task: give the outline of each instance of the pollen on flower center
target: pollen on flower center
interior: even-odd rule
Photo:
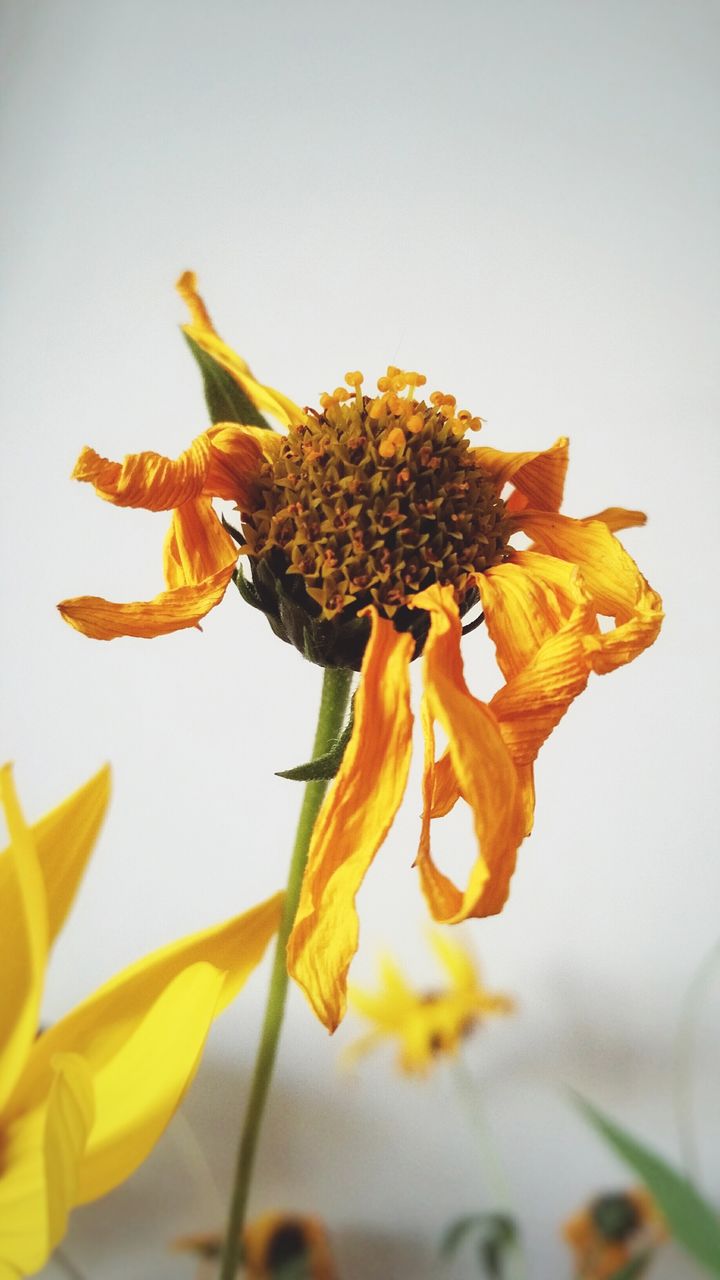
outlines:
[[[480,420],[456,408],[455,398],[436,391],[426,401],[417,399],[417,389],[426,382],[424,376],[392,367],[378,382],[379,396],[363,395],[361,373],[346,374],[347,385],[321,397],[321,411],[307,410],[306,422],[290,430],[274,463],[267,463],[258,485],[256,505],[242,516],[248,553],[257,561],[269,561],[276,573],[301,576],[307,594],[327,619],[374,604],[383,617],[393,618],[409,597],[435,582],[452,586],[462,612],[477,599],[472,576],[504,558],[508,535],[504,504],[497,494],[497,485],[474,463],[466,431],[480,426]]]

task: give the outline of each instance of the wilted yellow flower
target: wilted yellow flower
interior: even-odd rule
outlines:
[[[109,769],[105,769],[32,827],[26,824],[17,799],[9,766],[0,769],[0,796],[11,842],[0,856],[0,1045],[0,1280],[12,1280],[39,1270],[64,1235],[70,1209],[104,1195],[130,1175],[149,1153],[175,1111],[195,1073],[212,1020],[237,993],[261,957],[279,922],[282,894],[224,924],[166,946],[120,973],[49,1029],[37,1030],[48,952],[68,912],[101,823],[109,795]]]
[[[90,637],[153,636],[196,624],[223,595],[234,569],[238,549],[212,509],[212,497],[232,498],[240,511],[242,551],[253,581],[238,580],[243,596],[266,614],[274,632],[319,665],[361,670],[352,735],[315,827],[299,907],[288,951],[290,970],[327,1026],[333,1030],[344,1013],[347,970],[357,946],[356,893],[391,825],[405,790],[411,753],[410,661],[423,654],[424,813],[416,865],[432,915],[443,924],[499,912],[506,900],[520,842],[531,831],[534,807],[533,764],[541,746],[593,672],[606,673],[638,656],[659,634],[662,603],[614,536],[614,531],[645,522],[642,513],[613,507],[581,521],[559,514],[569,453],[565,437],[541,451],[509,452],[472,445],[467,433],[481,424],[444,392],[420,398],[425,376],[390,366],[374,396],[364,395],[359,371],[305,412],[252,377],[247,366],[216,334],[189,272],[179,282],[193,319],[186,331],[201,351],[235,380],[256,410],[265,407],[288,427],[285,436],[254,425],[218,424],[205,431],[177,461],[146,452],[112,463],[86,448],[74,472],[112,504],[175,511],[165,550],[166,591],[151,601],[122,605],[84,596],[59,606],[69,623]],[[431,819],[447,813],[461,795],[472,808],[479,853],[466,885],[460,888],[435,864],[430,847]],[[505,682],[487,704],[476,699],[465,684],[460,646],[463,616],[480,604]],[[435,723],[448,739],[448,750],[436,761]],[[516,533],[531,538],[530,550],[512,546]]]
[[[250,1280],[271,1280],[286,1272],[299,1280],[337,1280],[337,1274],[326,1230],[318,1218],[302,1215],[274,1212],[265,1214],[247,1225],[243,1233],[243,1274]],[[222,1234],[212,1232],[185,1237],[177,1241],[174,1246],[177,1250],[196,1254],[200,1258],[213,1260],[220,1257],[223,1241]]]
[[[381,989],[375,994],[351,986],[349,990],[350,1005],[374,1024],[374,1029],[349,1048],[348,1057],[353,1060],[388,1039],[398,1044],[398,1065],[408,1074],[424,1075],[442,1055],[456,1056],[462,1043],[488,1015],[508,1014],[514,1010],[514,1003],[508,996],[488,992],[483,985],[472,957],[466,949],[438,932],[430,934],[431,943],[450,981],[441,988],[418,992],[409,985],[392,959],[387,955],[381,962]]]
[[[635,1259],[652,1252],[667,1236],[665,1225],[651,1198],[644,1189],[639,1188],[626,1192],[605,1194],[597,1197],[563,1225],[563,1235],[574,1255],[574,1280],[609,1280],[623,1267]]]

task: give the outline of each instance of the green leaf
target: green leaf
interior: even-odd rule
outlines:
[[[272,430],[269,424],[240,386],[231,375],[198,345],[187,333],[182,333],[201,371],[203,379],[206,402],[212,423],[229,422],[259,427]]]
[[[478,1261],[485,1275],[489,1276],[491,1280],[502,1280],[506,1273],[507,1251],[517,1243],[518,1235],[516,1224],[512,1218],[507,1215],[498,1213],[477,1213],[461,1217],[449,1226],[441,1242],[440,1249],[441,1256],[450,1257],[456,1253],[464,1241],[473,1233],[478,1234],[477,1249]]]
[[[643,1145],[582,1098],[577,1099],[583,1112],[598,1131],[615,1150],[637,1173],[652,1196],[664,1218],[673,1237],[680,1243],[714,1275],[720,1276],[720,1219],[687,1179],[659,1156]]]
[[[645,1273],[654,1255],[654,1251],[646,1251],[637,1256],[612,1275],[608,1280],[639,1280]]]
[[[305,782],[313,780],[329,780],[335,777],[341,764],[348,743],[352,734],[354,718],[352,705],[349,720],[342,733],[327,753],[320,756],[315,759],[290,769],[276,772],[276,776],[291,780]]]
[[[235,584],[243,600],[254,608],[255,608],[265,613],[265,609],[262,600],[253,582],[246,578],[243,572],[242,567],[238,564],[232,576]]]

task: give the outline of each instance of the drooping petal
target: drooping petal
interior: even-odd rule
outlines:
[[[93,448],[85,447],[79,456],[72,474],[73,479],[92,484],[98,496],[114,505],[155,511],[170,510],[203,493],[210,460],[211,446],[209,435],[204,432],[193,440],[188,449],[174,460],[153,452],[127,455],[121,463],[102,458]]]
[[[451,588],[435,585],[413,597],[412,605],[430,611],[430,629],[424,651],[425,710],[426,752],[435,750],[426,726],[438,720],[447,735],[450,755],[459,788],[472,810],[479,851],[466,888],[462,892],[437,867],[431,858],[429,843],[429,819],[424,821],[417,862],[424,891],[434,917],[443,923],[455,923],[472,915],[488,915],[500,911],[506,900],[518,848],[523,836],[524,816],[521,794],[515,767],[490,709],[471,695],[465,682],[460,647],[461,623]]]
[[[517,516],[517,523],[541,551],[579,565],[583,586],[589,594],[597,613],[615,619],[616,629],[603,633],[598,632],[588,640],[588,650],[593,670],[602,675],[633,659],[657,639],[664,615],[660,597],[648,584],[631,558],[603,521],[594,519],[582,520],[541,512],[528,512]]]
[[[182,971],[165,988],[143,1018],[103,1064],[93,1063],[93,1083],[95,1098],[95,1118],[80,1167],[76,1201],[82,1204],[102,1196],[127,1178],[148,1155],[172,1117],[195,1074],[208,1032],[221,1000],[226,975],[209,963],[197,963]]]
[[[123,636],[149,639],[195,626],[222,600],[236,565],[234,561],[196,585],[180,587],[159,594],[150,601],[127,603],[115,603],[99,597],[88,596],[72,598],[61,602],[57,607],[63,619],[79,632],[93,639],[108,640]]]
[[[27,1106],[37,1101],[46,1091],[52,1057],[59,1052],[79,1053],[87,1060],[94,1073],[104,1067],[140,1024],[153,1004],[172,980],[191,965],[204,960],[225,974],[218,1007],[223,1008],[234,998],[261,959],[269,941],[278,928],[284,895],[278,894],[228,922],[177,941],[147,956],[117,975],[40,1036],[34,1045],[18,1093],[17,1105]]]
[[[48,1245],[51,1252],[64,1236],[69,1213],[77,1201],[80,1166],[95,1119],[95,1101],[92,1077],[87,1064],[80,1056],[72,1054],[59,1054],[53,1061],[54,1079],[50,1091],[46,1118],[44,1144],[47,1194]]]
[[[207,433],[211,443],[210,460],[204,487],[205,495],[234,501],[241,511],[251,509],[255,487],[263,462],[274,462],[282,447],[284,437],[274,432],[252,426],[242,426],[231,423],[219,423],[208,428]]]
[[[191,322],[182,328],[196,344],[233,377],[256,407],[262,412],[267,412],[284,424],[290,426],[301,423],[305,416],[299,406],[282,393],[258,382],[253,376],[246,362],[217,335],[204,302],[198,292],[195,272],[185,271],[179,279],[176,288],[190,310]]]
[[[412,636],[396,632],[392,624],[370,609],[372,628],[363,661],[361,681],[356,697],[353,731],[339,771],[327,795],[315,825],[297,914],[288,945],[288,970],[303,989],[318,1016],[332,1032],[345,1011],[347,972],[358,943],[358,919],[354,904],[357,891],[393,821],[404,792],[410,760],[412,716],[410,709],[408,668],[413,647]]]
[[[43,1146],[45,1111],[44,1107],[3,1126],[2,1147],[2,1170],[0,1174],[0,1280],[15,1280],[38,1271],[46,1261],[50,1252],[47,1213],[47,1181]]]
[[[0,799],[5,815],[10,841],[9,847],[3,855],[2,898],[0,902],[0,1044],[0,1117],[4,1111],[25,1065],[26,1059],[37,1032],[48,945],[48,924],[43,881],[31,832],[24,820],[16,794],[10,764],[0,768]],[[2,1168],[2,1147],[0,1143],[0,1172]]]
[[[530,663],[541,646],[566,625],[567,621],[578,607],[586,606],[591,630],[593,616],[588,595],[583,589],[576,566],[554,557],[533,552],[516,551],[512,549],[509,560],[475,576],[489,634],[495,646],[498,664],[506,680],[510,680]]]
[[[477,447],[472,450],[473,459],[484,471],[495,479],[500,490],[509,481],[515,486],[515,492],[508,501],[508,509],[517,510],[528,505],[538,510],[557,511],[561,505],[568,462],[569,441],[567,437],[561,437],[548,449],[543,451],[517,452],[506,452],[487,447]]]
[[[30,827],[30,831],[44,883],[48,922],[48,940],[51,944],[59,933],[73,900],[104,817],[110,793],[110,768],[105,765],[97,774],[59,805]],[[5,880],[11,873],[10,851],[6,849],[0,856],[0,905],[5,901]]]
[[[163,565],[166,584],[170,590],[188,586],[194,587],[235,564],[238,556],[237,545],[216,514],[209,498],[200,498],[184,504],[174,511],[163,549]]]

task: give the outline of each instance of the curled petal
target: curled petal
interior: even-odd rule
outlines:
[[[217,516],[209,498],[200,498],[184,504],[174,511],[163,549],[164,574],[167,586],[171,589],[188,586],[194,587],[237,562],[238,550],[236,544]]]
[[[332,1032],[345,1012],[347,972],[358,943],[358,919],[354,904],[357,891],[391,825],[404,793],[410,760],[412,716],[409,703],[409,664],[414,644],[411,635],[399,633],[371,607],[372,630],[364,655],[360,685],[355,700],[354,726],[340,769],[325,799],[314,828],[298,910],[288,945],[288,970],[303,989],[318,1016]]]
[[[538,510],[557,511],[561,505],[568,462],[569,441],[567,437],[560,437],[548,450],[533,452],[507,452],[485,447],[477,447],[471,451],[475,461],[484,471],[495,479],[500,490],[507,482],[512,482],[515,492],[508,501],[508,510],[519,510],[528,505]]]
[[[274,432],[252,426],[242,426],[230,423],[219,423],[207,429],[207,434],[211,444],[209,468],[205,479],[204,491],[206,495],[234,501],[241,511],[247,511],[252,505],[255,487],[263,462],[275,462],[282,446],[283,437]]]
[[[223,598],[233,572],[235,565],[234,561],[196,585],[185,586],[161,593],[150,601],[122,604],[91,596],[72,598],[60,603],[58,609],[64,620],[81,633],[93,639],[108,640],[123,636],[148,639],[196,626]]]
[[[80,1168],[87,1142],[95,1120],[95,1097],[92,1076],[87,1063],[76,1054],[58,1054],[52,1064],[54,1076],[49,1095],[45,1126],[44,1145],[46,1177],[48,1240],[50,1250],[54,1249],[65,1234],[69,1212],[77,1201]]]
[[[508,561],[489,569],[476,577],[489,634],[495,646],[498,664],[506,679],[510,680],[527,666],[544,643],[564,627],[577,608],[586,608],[589,630],[595,629],[588,594],[583,590],[577,567],[552,556],[512,550]]]
[[[426,792],[422,837],[417,862],[424,891],[435,919],[452,924],[472,915],[481,916],[500,912],[506,900],[525,821],[516,769],[490,709],[471,695],[465,682],[460,647],[461,623],[451,588],[435,585],[413,597],[412,605],[430,611],[430,627],[423,658],[425,688],[423,718],[427,760],[434,755],[432,724],[438,720],[447,735],[450,756],[460,792],[472,808],[479,853],[463,893],[435,865],[430,854],[428,797]]]
[[[32,834],[23,817],[15,789],[10,764],[0,768],[0,797],[10,838],[9,848],[2,856],[2,886],[0,942],[0,1033],[0,1114],[12,1095],[37,1032],[48,945],[48,925],[43,882]]]
[[[171,459],[153,452],[145,452],[126,456],[122,462],[114,462],[102,457],[93,448],[85,447],[79,456],[72,474],[73,479],[92,484],[98,496],[114,505],[155,511],[170,510],[203,493],[210,459],[211,446],[208,434],[202,432],[178,458]]]
[[[33,1046],[16,1103],[25,1107],[37,1104],[47,1090],[51,1061],[58,1052],[81,1053],[94,1073],[105,1066],[144,1019],[154,1003],[170,983],[190,966],[205,962],[222,972],[224,979],[220,989],[218,1009],[224,1008],[236,995],[261,959],[270,939],[277,930],[284,896],[279,894],[227,922],[177,941],[147,956],[117,975],[38,1038]]]
[[[282,423],[289,426],[296,425],[304,421],[305,416],[299,406],[279,391],[258,382],[253,376],[246,362],[217,335],[205,305],[197,290],[196,274],[186,270],[179,279],[176,288],[188,307],[191,318],[190,324],[183,326],[184,332],[237,382],[258,410],[269,413]]]
[[[663,621],[662,603],[658,594],[649,586],[636,565],[604,522],[596,519],[576,520],[555,514],[531,512],[518,515],[517,522],[541,551],[576,564],[580,570],[583,587],[588,592],[597,613],[615,619],[616,629],[602,634],[599,630],[588,642],[588,651],[593,669],[601,675],[633,659],[656,639]]]

